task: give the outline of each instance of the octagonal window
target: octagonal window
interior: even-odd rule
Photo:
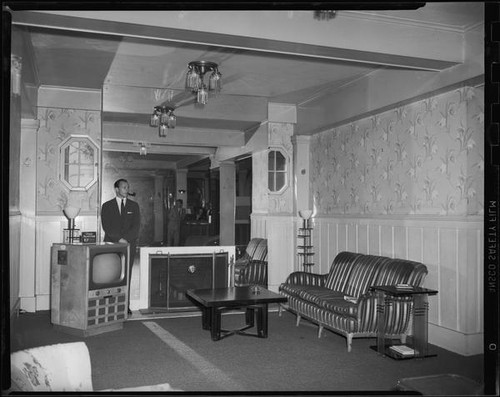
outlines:
[[[71,190],[88,190],[97,180],[97,170],[98,148],[96,144],[88,137],[75,137],[73,136],[62,142],[60,146],[60,179],[66,187]]]
[[[270,192],[280,192],[287,186],[288,182],[287,174],[288,174],[288,164],[287,158],[284,154],[280,149],[271,149],[268,153],[268,188]]]

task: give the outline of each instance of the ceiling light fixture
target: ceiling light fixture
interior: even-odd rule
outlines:
[[[208,103],[208,95],[210,91],[216,94],[220,92],[222,85],[222,80],[221,82],[222,75],[218,69],[218,64],[206,61],[194,61],[188,63],[188,70],[186,76],[186,90],[191,91],[197,94],[197,103],[204,105]],[[208,86],[205,82],[204,77],[207,72],[212,72],[209,77],[208,82]]]
[[[153,127],[159,127],[159,137],[167,137],[167,129],[171,129],[175,128],[176,124],[176,117],[173,113],[175,109],[167,106],[155,106],[153,112],[151,116],[150,125]]]
[[[335,18],[336,14],[337,11],[333,10],[315,10],[314,13],[314,19],[321,20],[329,20]]]

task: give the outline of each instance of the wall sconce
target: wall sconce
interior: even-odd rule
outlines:
[[[139,155],[141,156],[145,156],[148,154],[148,150],[151,146],[151,144],[143,142],[137,142],[133,144],[133,146],[138,147]]]
[[[185,194],[186,191],[183,189],[179,189],[178,192],[180,194]]]
[[[14,95],[21,95],[21,83],[22,61],[21,56],[11,55],[11,93]]]

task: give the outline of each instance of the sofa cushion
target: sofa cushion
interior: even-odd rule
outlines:
[[[315,287],[312,286],[307,288],[303,288],[301,292],[299,293],[299,297],[304,300],[318,305],[325,299],[331,299],[342,298],[343,300],[344,294],[338,291],[333,291],[328,288],[315,286]]]
[[[361,254],[350,252],[341,252],[336,255],[330,269],[327,279],[325,283],[325,287],[335,291],[343,291],[347,282],[350,273],[353,267],[353,264],[357,258],[363,255]]]
[[[344,296],[341,292],[333,291],[325,287],[315,286],[310,286],[287,284],[282,284],[280,287],[280,291],[286,295],[287,295],[299,298],[305,301],[317,304],[324,298],[343,297]]]
[[[319,301],[318,305],[330,311],[344,316],[348,316],[356,318],[358,311],[358,304],[348,301],[344,299],[344,295],[341,296],[331,297],[324,297]]]
[[[345,288],[343,291],[345,295],[356,297],[356,298],[368,291],[369,287],[373,285],[373,283],[384,264],[390,261],[391,259],[387,257],[370,255],[362,255],[356,259],[347,281]]]
[[[373,284],[374,285],[395,285],[401,283],[406,283],[411,285],[420,286],[427,273],[427,269],[426,266],[418,262],[401,259],[391,259],[382,266]]]

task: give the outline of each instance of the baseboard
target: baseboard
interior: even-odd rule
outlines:
[[[12,322],[14,318],[18,317],[20,309],[20,300],[18,297],[15,302],[10,309],[10,320],[12,324]]]
[[[27,312],[31,312],[33,313],[37,311],[36,298],[34,297],[20,297],[20,309],[23,310]]]
[[[429,343],[464,356],[470,356],[484,353],[483,345],[484,341],[484,337],[483,333],[466,334],[445,328],[429,323],[428,328],[428,337]]]
[[[50,304],[50,294],[47,294],[43,295],[37,295],[36,298],[36,311],[50,310],[51,309]]]

